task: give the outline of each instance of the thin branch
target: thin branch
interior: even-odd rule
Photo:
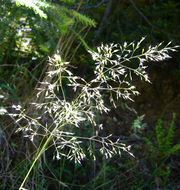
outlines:
[[[101,2],[96,5],[92,6],[88,6],[83,8],[81,8],[81,10],[92,9],[93,8],[97,8],[101,6],[101,5],[107,1],[108,0],[102,0]]]
[[[99,7],[107,1],[108,0],[102,0],[102,1],[95,5],[89,5],[82,7],[79,8],[79,10],[85,10],[97,8]],[[66,6],[70,9],[77,9],[79,5],[78,6],[78,3],[76,7],[74,7]],[[63,4],[59,2],[58,2],[54,2],[61,5]],[[67,6],[65,4],[62,5]]]
[[[141,17],[153,28],[160,31],[161,32],[169,36],[170,34],[171,36],[171,34],[163,30],[157,26],[151,23],[149,19],[145,16],[139,8],[138,8],[133,0],[129,0],[132,5]]]

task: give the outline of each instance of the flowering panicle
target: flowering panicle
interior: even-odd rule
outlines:
[[[121,154],[121,150],[130,153],[130,148],[123,144],[118,140],[114,142],[111,140],[111,136],[105,137],[100,137],[97,132],[95,136],[90,137],[78,136],[73,131],[73,127],[78,128],[84,125],[85,122],[98,127],[98,131],[102,129],[102,124],[96,124],[96,112],[102,113],[104,112],[108,113],[110,109],[105,103],[104,97],[109,97],[111,103],[116,107],[116,101],[120,99],[120,98],[132,100],[132,95],[138,95],[139,93],[136,88],[132,83],[133,77],[136,75],[148,82],[150,82],[148,75],[146,71],[147,66],[144,64],[148,61],[161,61],[171,57],[168,54],[169,51],[175,51],[179,46],[169,47],[170,43],[163,47],[161,43],[153,47],[149,46],[146,50],[141,48],[141,43],[145,40],[142,38],[139,42],[135,43],[133,42],[129,44],[125,42],[123,45],[113,44],[105,45],[101,44],[97,49],[97,51],[89,51],[95,63],[94,77],[92,80],[88,81],[78,76],[74,76],[68,67],[69,63],[64,61],[58,53],[48,60],[53,70],[47,72],[47,75],[52,78],[51,83],[46,82],[42,83],[37,96],[44,92],[44,102],[40,103],[34,103],[37,109],[41,109],[43,113],[40,117],[32,118],[25,114],[25,110],[21,110],[18,106],[19,116],[18,122],[23,119],[26,121],[26,125],[17,129],[24,132],[26,137],[29,137],[32,142],[37,135],[48,137],[46,138],[52,141],[56,151],[56,158],[59,159],[63,156],[70,160],[74,159],[79,164],[86,156],[83,148],[84,144],[83,142],[88,142],[90,143],[85,143],[90,154],[95,160],[95,153],[92,149],[91,142],[98,144],[99,150],[106,158],[110,158],[115,154]],[[69,88],[73,89],[75,96],[68,100],[64,90]],[[41,118],[45,116],[50,118],[43,123]],[[65,148],[67,149],[66,153],[62,152]],[[65,86],[64,81],[66,80],[67,85]]]

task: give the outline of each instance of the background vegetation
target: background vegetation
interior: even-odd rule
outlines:
[[[40,82],[51,82],[50,78],[46,76],[47,72],[52,71],[52,67],[47,64],[48,58],[58,51],[64,61],[70,62],[69,67],[71,71],[87,80],[93,79],[94,62],[86,50],[95,50],[97,45],[108,43],[122,44],[126,41],[131,42],[140,40],[142,36],[146,36],[145,48],[163,41],[167,44],[171,40],[173,45],[180,44],[179,26],[180,14],[180,2],[173,0],[164,1],[146,0],[83,0],[67,0],[49,0],[45,1],[41,0],[28,1],[20,0],[0,0],[0,129],[0,189],[19,189],[33,162],[34,155],[37,151],[36,142],[32,143],[22,132],[16,133],[17,129],[26,123],[20,123],[10,114],[15,114],[15,110],[11,105],[21,105],[22,109],[26,109],[27,116],[32,117],[36,112],[30,102],[43,102],[44,94],[36,98],[37,88],[42,88]],[[121,142],[132,146],[131,151],[135,157],[122,153],[121,157],[117,154],[110,159],[106,159],[98,153],[95,161],[90,154],[80,165],[63,158],[57,161],[54,148],[50,146],[34,164],[32,170],[25,183],[26,189],[94,189],[114,189],[180,189],[179,176],[180,167],[179,163],[180,105],[180,57],[178,52],[170,53],[172,59],[149,64],[148,71],[152,84],[148,84],[133,76],[133,83],[142,95],[133,98],[134,102],[122,99],[118,100],[116,109],[112,108],[109,115],[96,113],[98,124],[103,123],[104,129],[101,135],[104,137],[113,134],[111,141],[120,138]],[[81,126],[75,131],[78,136],[85,136],[94,135],[95,131],[90,122],[85,122],[85,128]],[[64,86],[64,93],[69,99],[73,99],[73,92]],[[42,123],[51,122],[51,118],[42,117]],[[92,144],[92,149],[96,152],[96,145]],[[64,84],[69,83],[65,79]]]

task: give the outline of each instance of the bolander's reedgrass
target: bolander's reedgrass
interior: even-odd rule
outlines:
[[[145,38],[142,38],[138,43],[125,43],[122,45],[117,44],[101,45],[97,47],[97,51],[88,50],[94,61],[94,72],[91,80],[86,80],[81,77],[73,75],[72,71],[69,68],[69,63],[64,61],[60,54],[57,52],[54,56],[49,58],[49,63],[53,69],[46,74],[51,78],[51,82],[43,82],[38,90],[37,97],[44,95],[43,102],[37,103],[39,102],[32,103],[41,114],[31,117],[26,114],[26,110],[21,109],[18,105],[14,107],[17,109],[16,120],[20,125],[18,131],[21,131],[34,143],[36,137],[40,143],[35,145],[38,147],[33,163],[19,189],[22,189],[35,163],[48,148],[48,146],[54,146],[55,155],[58,160],[64,157],[69,160],[73,160],[77,163],[81,163],[89,153],[95,160],[98,152],[105,156],[106,159],[111,157],[115,154],[121,155],[122,150],[132,155],[130,147],[122,143],[117,138],[114,142],[110,136],[104,136],[100,135],[103,128],[102,124],[97,122],[96,115],[105,112],[107,115],[110,110],[110,103],[116,108],[116,102],[121,100],[121,99],[132,100],[133,96],[139,94],[132,82],[137,76],[146,81],[150,82],[146,69],[147,67],[146,63],[149,61],[161,61],[170,58],[169,51],[175,51],[179,46],[170,47],[170,43],[165,46],[161,43],[155,46],[150,46],[145,49],[141,48],[143,42]],[[82,135],[78,135],[75,129],[82,128],[86,131],[86,125],[87,121],[96,131],[93,136]],[[96,146],[95,150],[92,145],[92,141]]]

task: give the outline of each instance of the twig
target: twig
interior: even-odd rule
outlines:
[[[169,36],[170,34],[171,36],[171,34],[163,30],[157,26],[151,23],[150,21],[142,12],[136,5],[133,0],[129,0],[132,5],[141,17],[153,28],[160,31],[161,32]]]
[[[101,2],[96,5],[92,6],[88,6],[83,8],[80,8],[80,10],[85,10],[89,9],[96,8],[100,7],[101,5],[107,1],[108,0],[102,0]]]
[[[96,5],[93,5],[89,6],[91,5],[88,6],[80,7],[79,10],[84,10],[96,8],[100,7],[101,5],[107,1],[108,0],[103,0]],[[70,9],[77,9],[79,5],[78,5],[75,7],[66,6]],[[63,4],[57,1],[55,3],[62,5]],[[64,4],[64,6],[65,6],[65,5]]]

